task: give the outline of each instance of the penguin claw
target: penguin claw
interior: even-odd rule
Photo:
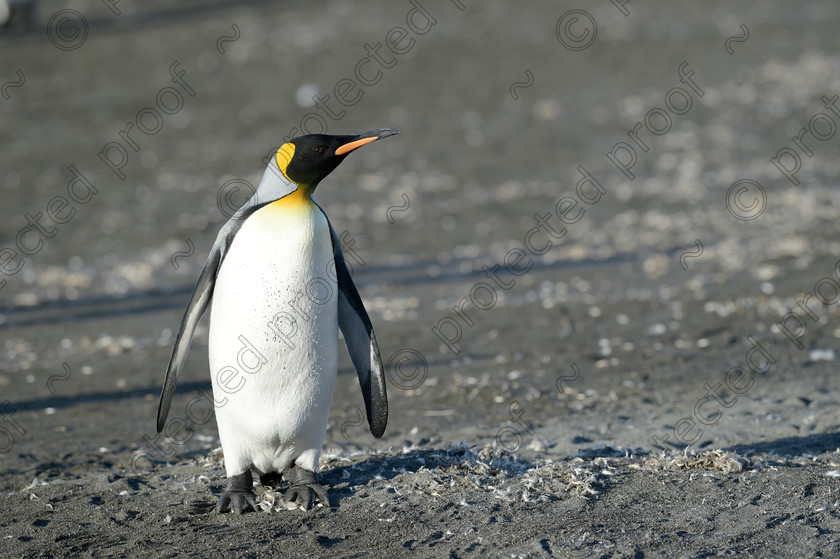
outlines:
[[[253,490],[253,479],[250,470],[247,470],[241,474],[228,478],[227,488],[220,497],[217,503],[216,512],[220,514],[229,510],[237,514],[241,514],[250,510],[257,511],[256,500],[256,496]]]
[[[256,496],[253,492],[245,491],[225,491],[219,499],[216,508],[216,513],[223,513],[229,510],[236,514],[242,514],[252,510],[257,512],[256,500]]]
[[[290,481],[291,485],[285,494],[285,499],[287,503],[298,504],[305,510],[310,510],[314,504],[316,498],[324,507],[330,507],[330,503],[325,489],[317,481],[313,472],[294,465],[289,471],[286,477]]]
[[[315,503],[315,499],[325,506],[330,507],[329,499],[325,490],[320,484],[315,483],[313,484],[307,484],[295,485],[289,488],[285,494],[285,499],[287,503],[297,504],[305,510],[310,510]]]

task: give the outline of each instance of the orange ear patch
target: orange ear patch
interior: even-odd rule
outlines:
[[[286,170],[294,155],[295,151],[295,145],[291,143],[284,143],[278,150],[276,154],[276,161],[279,168],[286,175]]]
[[[350,152],[354,150],[378,139],[378,137],[370,137],[353,141],[343,145],[336,149],[335,155],[342,155]]]

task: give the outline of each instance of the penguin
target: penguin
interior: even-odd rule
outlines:
[[[275,485],[283,478],[291,484],[284,498],[309,510],[316,501],[329,508],[329,500],[316,475],[337,374],[339,328],[342,332],[363,393],[370,432],[378,439],[385,431],[388,413],[385,377],[371,321],[345,264],[339,238],[322,208],[311,198],[317,186],[354,150],[400,131],[388,128],[350,135],[311,134],[293,138],[277,149],[256,192],[221,228],[187,306],[165,375],[157,416],[157,432],[164,428],[179,374],[183,367],[197,323],[212,300],[209,335],[209,360],[216,417],[227,476],[227,487],[217,501],[216,512],[256,510],[252,471],[258,474],[263,485]]]

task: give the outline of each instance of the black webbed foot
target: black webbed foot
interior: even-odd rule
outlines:
[[[216,513],[222,513],[229,510],[237,514],[240,514],[252,510],[257,511],[256,502],[256,496],[253,490],[253,478],[250,470],[247,470],[241,474],[228,478],[227,487],[223,494],[219,498],[216,509]]]
[[[291,487],[285,492],[285,498],[288,503],[298,504],[306,510],[310,510],[314,504],[316,498],[324,506],[329,507],[330,505],[326,491],[317,481],[314,472],[295,465],[286,473],[286,478],[291,483]]]

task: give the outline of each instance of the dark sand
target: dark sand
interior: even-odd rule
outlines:
[[[405,53],[363,66],[368,79],[381,75],[353,106],[337,105],[334,88],[395,26],[405,26],[411,3],[119,3],[117,17],[101,2],[83,1],[68,7],[86,16],[86,31],[69,20],[48,36],[50,17],[68,6],[40,2],[32,28],[13,26],[0,37],[0,248],[16,249],[17,236],[34,252],[0,290],[0,556],[709,557],[718,555],[839,556],[840,413],[833,393],[840,349],[840,192],[836,114],[820,100],[840,94],[840,7],[834,2],[630,2],[627,17],[608,0],[584,7],[597,26],[594,43],[572,51],[558,41],[557,23],[580,4],[544,2],[516,10],[510,3],[421,1],[436,23],[404,37]],[[343,355],[320,469],[334,506],[310,511],[286,510],[278,494],[260,496],[266,511],[239,516],[212,512],[225,480],[215,423],[199,397],[208,385],[206,320],[200,325],[169,419],[193,417],[169,440],[153,429],[159,388],[183,308],[218,229],[264,169],[261,158],[310,113],[321,115],[330,133],[396,126],[403,132],[347,159],[319,188],[316,197],[339,232],[346,231],[355,256],[348,256],[389,367],[390,425],[382,440],[373,439],[358,415],[364,406],[348,356]],[[72,183],[75,214],[58,226],[47,220],[54,196],[68,196],[69,166],[79,171],[98,191]],[[619,141],[634,147],[637,157],[631,181],[606,156]],[[593,204],[580,200],[580,165],[607,191]],[[557,204],[568,195],[584,212],[561,236]],[[49,237],[27,228],[27,214],[55,227]],[[784,149],[796,186],[770,161]],[[127,158],[120,179],[97,155]],[[317,92],[340,120],[304,103]],[[159,123],[142,108],[172,107]],[[646,153],[628,135],[638,121]],[[120,134],[131,121],[137,152]],[[551,221],[530,238],[538,214]],[[581,38],[584,14],[568,28]],[[189,89],[171,80],[173,62]],[[0,253],[6,271],[21,262]],[[430,24],[414,12],[412,26]],[[805,127],[801,142],[810,155],[792,140]]]

